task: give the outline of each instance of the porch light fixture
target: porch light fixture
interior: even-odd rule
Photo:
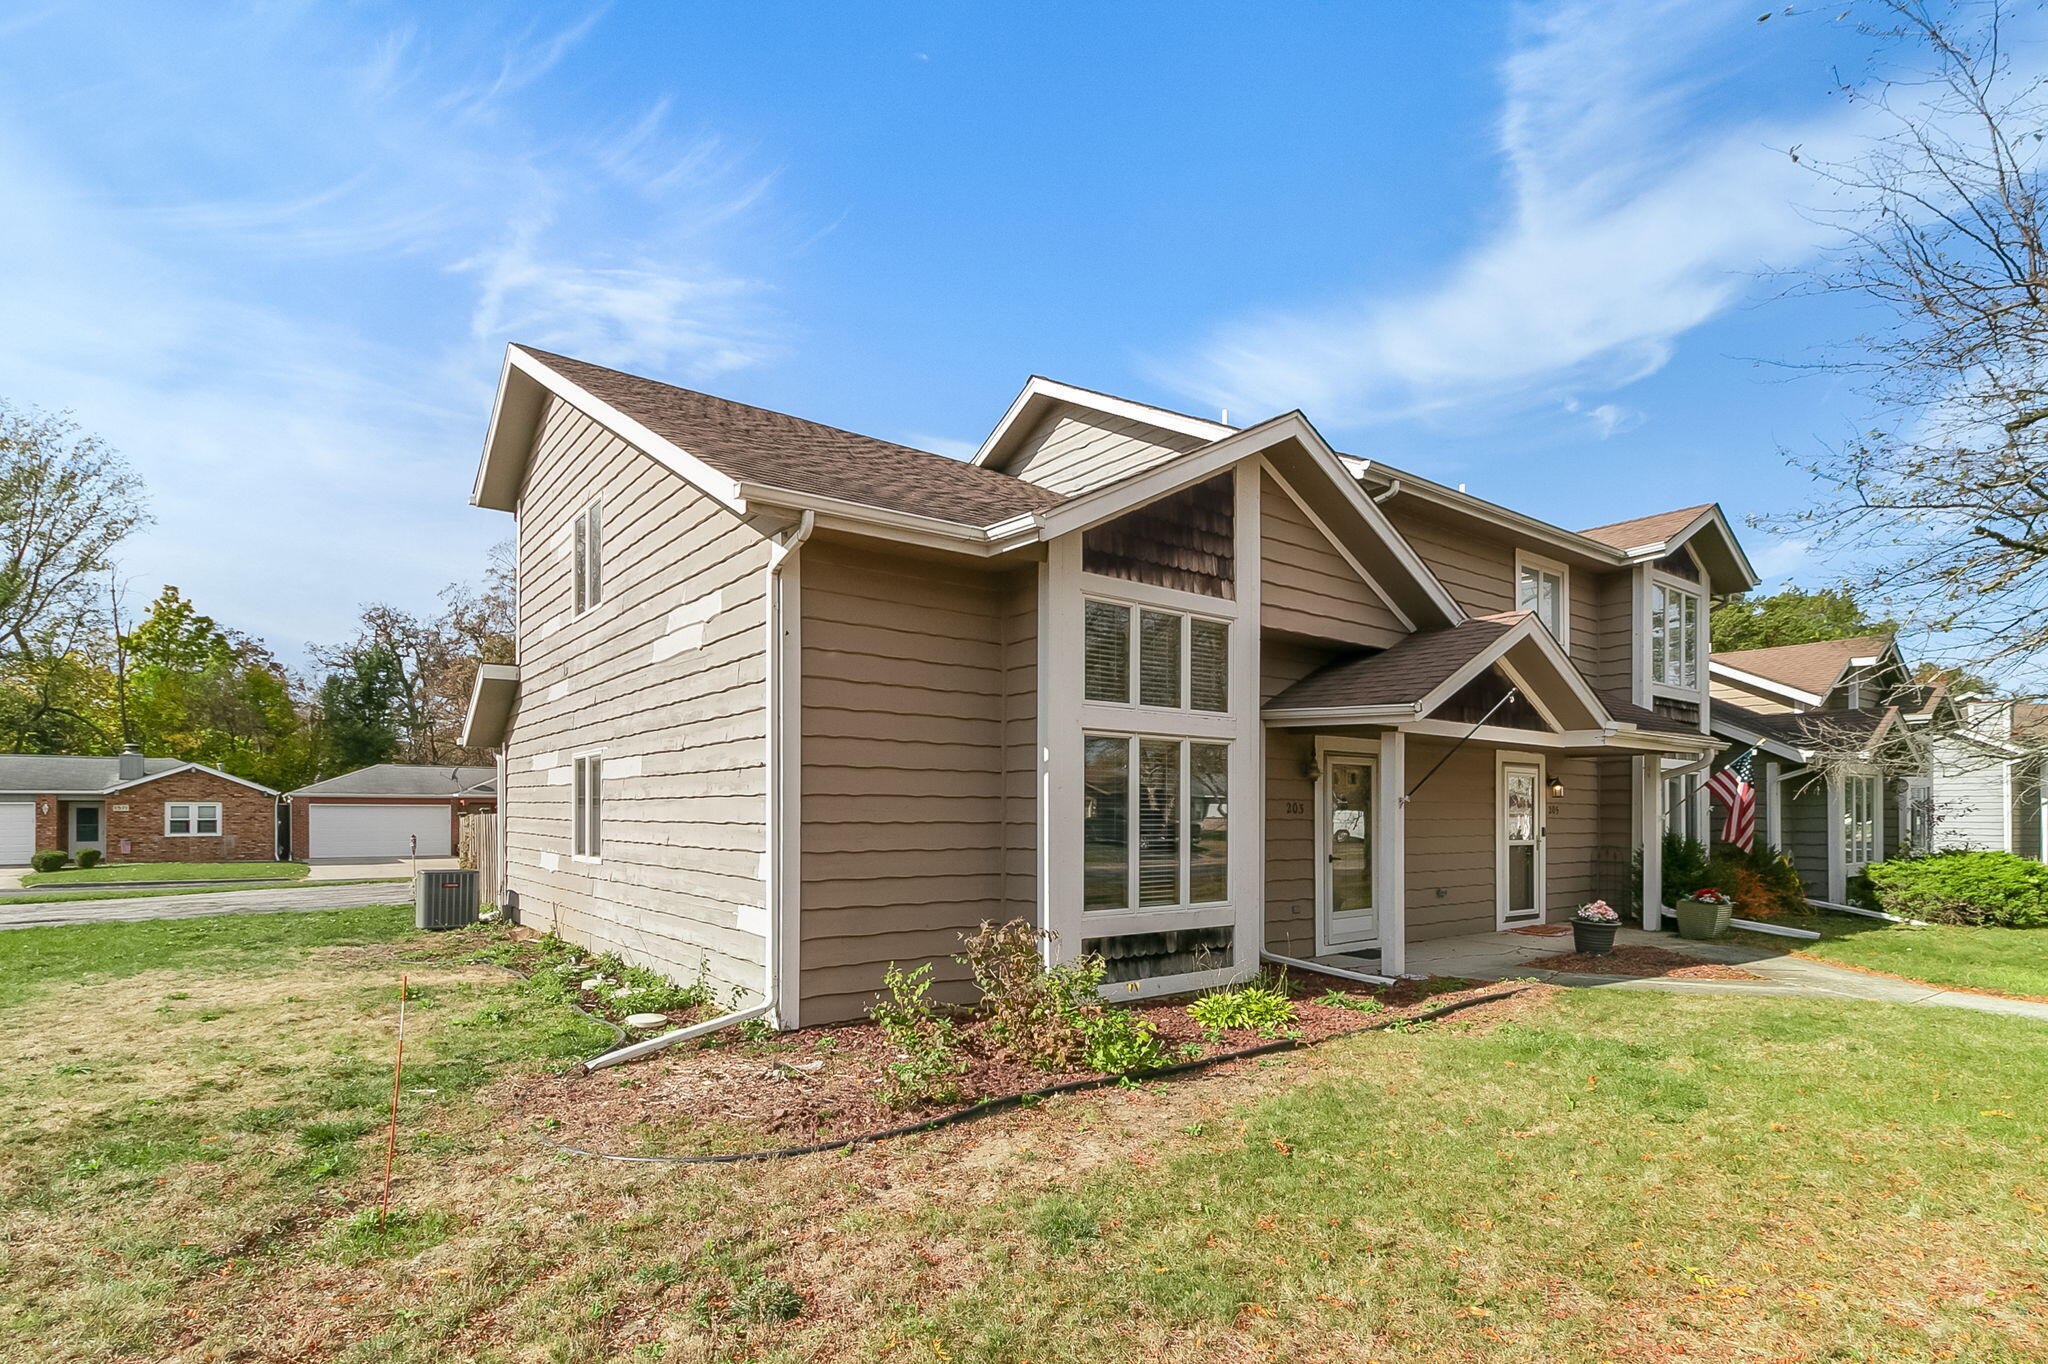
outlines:
[[[1561,778],[1553,774],[1550,778],[1548,784],[1548,792],[1550,797],[1554,799],[1561,798],[1565,792],[1565,788]]]

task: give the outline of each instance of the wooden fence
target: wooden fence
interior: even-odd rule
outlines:
[[[479,870],[479,900],[482,905],[496,905],[500,903],[498,840],[498,827],[495,812],[482,811],[461,815],[458,854],[461,867]]]

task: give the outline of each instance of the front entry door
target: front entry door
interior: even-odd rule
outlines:
[[[1536,763],[1503,762],[1499,768],[1499,823],[1497,881],[1498,926],[1504,928],[1543,921],[1545,910],[1543,767]]]
[[[89,850],[104,851],[103,810],[99,804],[78,804],[71,807],[70,851],[75,852]]]
[[[1322,919],[1320,937],[1323,950],[1351,950],[1378,939],[1378,914],[1374,897],[1374,771],[1371,761],[1332,755],[1326,758],[1322,823],[1323,880],[1318,898]]]

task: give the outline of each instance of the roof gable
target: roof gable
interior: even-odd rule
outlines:
[[[1893,639],[1880,634],[1747,650],[1714,652],[1710,656],[1710,669],[1739,684],[1746,678],[1759,680],[1818,705],[1840,681],[1845,673],[1858,659],[1882,659],[1888,654],[1897,659]]]
[[[466,794],[491,794],[477,789],[483,786],[494,787],[496,772],[492,766],[377,764],[302,787],[288,794],[295,796],[373,796],[454,797]]]
[[[1614,548],[1635,561],[1656,560],[1689,545],[1709,577],[1711,590],[1721,594],[1748,590],[1761,581],[1718,503],[1707,503],[1584,529],[1577,534]]]

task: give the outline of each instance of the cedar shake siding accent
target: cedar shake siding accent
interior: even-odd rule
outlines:
[[[518,895],[522,921],[689,981],[702,969],[717,986],[758,996],[763,978],[766,543],[760,534],[671,472],[560,401],[551,401],[536,443],[519,517],[522,700],[505,741],[508,887]],[[571,857],[571,781],[574,756],[594,749],[603,754],[602,857],[592,863]],[[602,502],[603,600],[580,617],[573,614],[571,560],[574,520],[594,501]]]
[[[1025,784],[1016,780],[1026,709],[1035,732],[1036,705],[1023,659],[1035,670],[1036,565],[1022,573],[957,568],[887,551],[858,548],[819,537],[806,546],[803,578],[801,1019],[807,1024],[851,1019],[864,1013],[891,961],[911,966],[929,960],[951,996],[964,999],[965,969],[951,959],[982,920],[1006,918],[1029,891],[1029,834],[1014,861],[1006,844],[1015,825],[1030,821]]]
[[[1234,475],[1228,471],[1083,532],[1083,571],[1224,599],[1235,598]]]
[[[1163,430],[1140,422],[1063,404],[1041,420],[1002,466],[1007,473],[1065,495],[1088,490],[1202,448],[1207,443],[1201,438]]]
[[[1385,648],[1399,641],[1407,632],[1382,599],[1330,543],[1276,479],[1263,473],[1260,491],[1261,546],[1261,623],[1264,629],[1295,635],[1330,639],[1370,648]]]

